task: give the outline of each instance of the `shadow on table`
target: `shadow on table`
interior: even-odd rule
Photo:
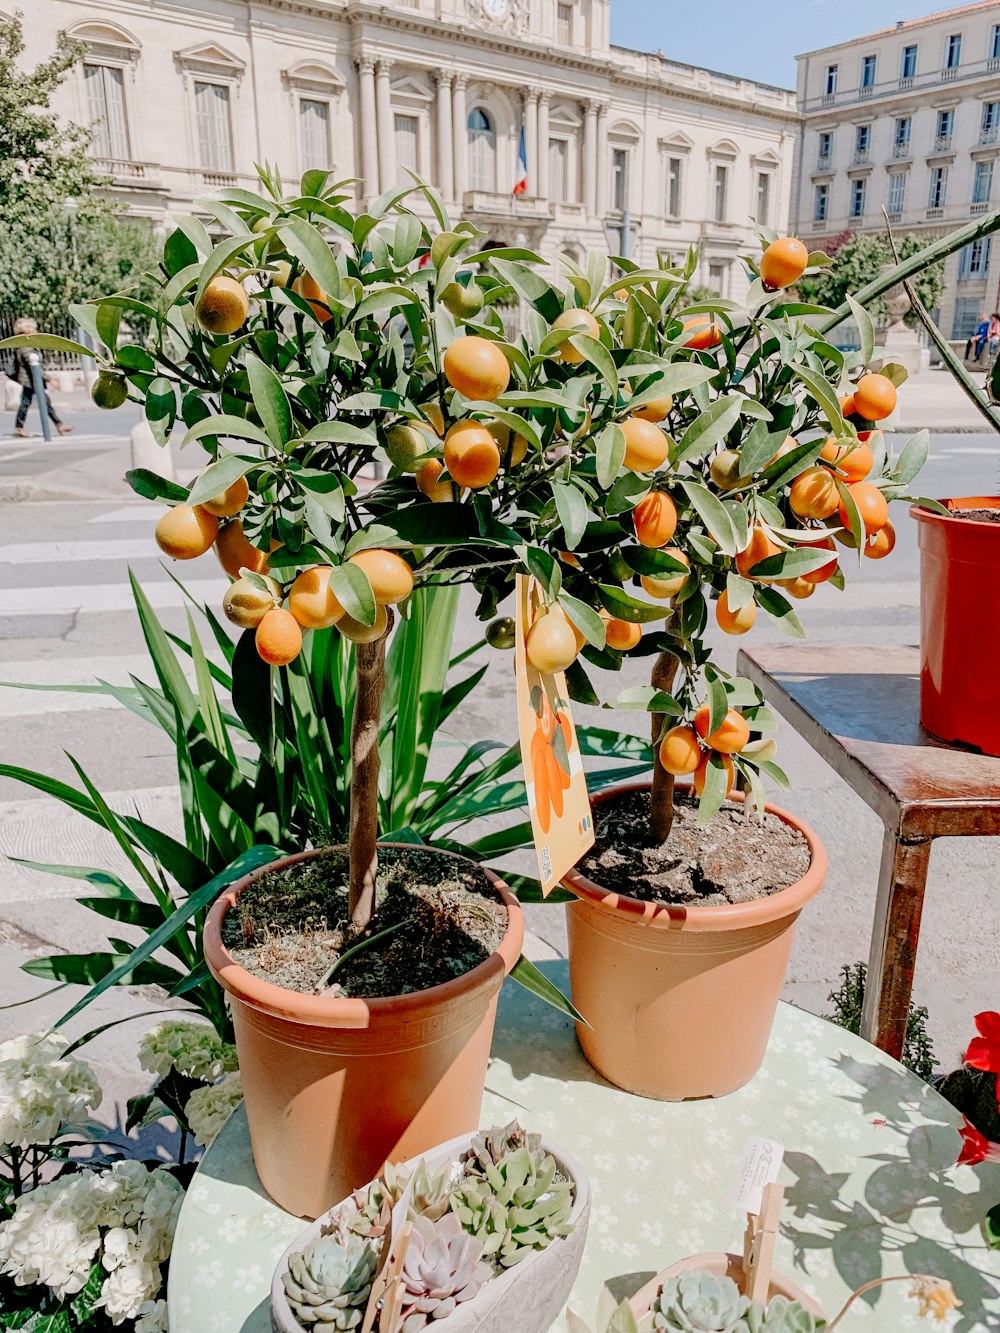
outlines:
[[[945,746],[922,729],[919,722],[919,676],[915,673],[865,673],[821,674],[778,671],[774,676],[779,685],[826,730],[838,737],[894,745]]]
[[[985,1164],[976,1168],[955,1166],[960,1144],[954,1123],[940,1097],[928,1087],[912,1089],[913,1095],[899,1103],[899,1079],[890,1067],[858,1060],[842,1052],[834,1063],[839,1072],[858,1085],[858,1095],[846,1097],[867,1120],[884,1121],[906,1137],[906,1155],[869,1153],[862,1161],[872,1164],[864,1183],[863,1199],[844,1197],[849,1173],[832,1172],[808,1153],[787,1152],[784,1164],[796,1179],[785,1195],[786,1215],[818,1225],[814,1230],[785,1223],[781,1231],[794,1244],[796,1265],[808,1274],[810,1253],[829,1253],[840,1276],[851,1290],[884,1274],[886,1256],[894,1256],[893,1268],[950,1280],[964,1306],[953,1328],[960,1333],[979,1333],[986,1328],[1000,1328],[1000,1321],[982,1322],[985,1300],[1000,1301],[1000,1278],[978,1263],[988,1255],[985,1240],[958,1245],[953,1238],[979,1232],[987,1212],[1000,1200],[1000,1167]],[[882,1293],[876,1290],[865,1299],[877,1306]],[[914,1112],[926,1123],[913,1124]]]
[[[271,1333],[272,1326],[270,1312],[270,1299],[266,1298],[256,1306],[254,1310],[250,1313],[240,1326],[238,1333]]]

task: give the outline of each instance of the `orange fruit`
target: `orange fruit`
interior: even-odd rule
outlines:
[[[415,478],[418,489],[433,502],[451,502],[458,499],[458,488],[446,479],[440,479],[444,469],[443,463],[437,459],[429,459],[417,468]]]
[[[696,792],[699,796],[703,793],[706,782],[707,774],[711,756],[705,753],[694,774],[693,783]],[[736,776],[733,761],[726,755],[721,757],[726,778],[726,796],[730,794],[735,785]]]
[[[739,753],[750,739],[750,728],[742,714],[734,709],[729,709],[721,723],[715,731],[709,734],[710,716],[710,707],[706,704],[699,709],[694,718],[694,728],[700,738],[712,749],[725,754]]]
[[[644,546],[651,548],[660,548],[667,544],[674,535],[677,525],[677,512],[674,503],[669,495],[661,491],[651,491],[634,508],[632,516],[637,539]]]
[[[344,614],[344,609],[330,587],[331,566],[314,566],[298,574],[288,593],[288,609],[302,627],[312,629],[326,629],[337,623]]]
[[[785,456],[798,446],[798,442],[793,436],[788,436],[779,447],[767,462],[764,467],[768,467],[780,458]]]
[[[754,601],[750,600],[736,611],[732,611],[729,606],[728,591],[724,590],[719,597],[716,603],[716,615],[717,623],[724,632],[733,635],[740,635],[750,631],[756,619],[756,606]]]
[[[802,241],[794,237],[781,237],[768,245],[762,256],[760,270],[761,279],[765,286],[774,289],[783,288],[793,285],[801,276],[808,264],[808,249]]]
[[[466,398],[475,401],[493,401],[508,388],[511,373],[509,363],[498,345],[478,335],[464,335],[455,339],[445,352],[443,360],[444,373],[450,385]]]
[[[870,536],[885,526],[889,515],[888,504],[882,492],[872,483],[863,481],[849,485],[848,490],[856,504],[866,533]],[[842,502],[839,506],[840,519],[845,528],[849,527],[846,510]]]
[[[721,332],[718,324],[713,322],[711,316],[707,314],[700,314],[684,321],[683,332],[689,334],[683,345],[694,350],[704,350],[717,346],[721,341]]]
[[[271,665],[286,665],[294,660],[300,653],[302,646],[302,631],[297,621],[289,611],[275,607],[268,611],[261,620],[256,630],[255,641],[257,652],[263,660]]]
[[[688,574],[679,572],[674,574],[666,574],[651,576],[640,576],[640,583],[647,594],[657,599],[665,599],[673,596],[681,590],[687,581]],[[690,560],[686,553],[675,547],[663,548],[665,553],[690,568]]]
[[[897,392],[894,384],[883,374],[865,374],[857,383],[854,390],[855,408],[857,414],[870,421],[882,420],[892,413],[897,403]]]
[[[495,437],[485,425],[473,420],[465,420],[453,425],[447,432],[444,445],[444,462],[451,477],[458,485],[472,489],[479,489],[491,483],[496,477],[500,468],[500,451]]]
[[[249,311],[249,301],[246,293],[240,283],[227,274],[219,274],[209,282],[196,308],[196,316],[203,330],[209,334],[227,336],[236,332],[246,321]]]
[[[659,750],[659,759],[662,767],[669,773],[675,776],[681,776],[691,774],[698,768],[703,756],[696,733],[690,726],[680,725],[669,729],[661,739]]]
[[[800,517],[819,520],[828,518],[837,510],[840,500],[835,480],[831,472],[822,466],[817,465],[808,468],[797,476],[791,484],[789,499],[791,510]]]
[[[860,441],[855,447],[849,444],[840,445],[834,437],[825,444],[820,457],[835,466],[848,482],[860,481],[869,475],[874,464],[874,455],[868,444]]]
[[[219,529],[218,519],[200,506],[178,504],[165,512],[157,523],[154,535],[156,543],[165,554],[176,560],[194,559],[208,551],[216,539]]]
[[[443,411],[439,401],[429,401],[420,405],[421,412],[436,434],[441,437],[445,434],[445,421]]]
[[[244,578],[239,578],[230,585],[223,597],[222,608],[225,615],[230,622],[242,628],[256,628],[267,612],[279,604],[281,599],[281,589],[275,581],[268,578],[266,591],[257,587]]]
[[[296,278],[292,285],[292,290],[308,303],[314,315],[320,323],[324,323],[331,318],[327,294],[310,274],[306,273]]]
[[[625,437],[624,467],[634,472],[644,473],[656,470],[665,462],[669,451],[668,437],[656,425],[637,416],[629,416],[620,424]]]
[[[888,556],[894,548],[896,541],[894,526],[888,519],[879,530],[870,536],[863,546],[863,555],[869,558],[878,560]]]
[[[569,330],[586,334],[599,340],[600,327],[595,317],[587,310],[574,308],[564,311],[553,321],[552,330]],[[567,338],[559,347],[556,354],[561,361],[568,364],[580,364],[586,359],[582,352],[578,351]]]
[[[782,553],[782,548],[772,541],[764,528],[758,524],[751,531],[748,543],[744,550],[737,554],[735,561],[737,571],[741,576],[750,578],[759,577],[751,573],[754,567],[766,559]],[[760,577],[761,582],[773,581],[773,578]]]
[[[845,419],[856,413],[856,404],[854,394],[852,393],[848,395],[840,397],[839,404],[842,415]]]
[[[336,627],[343,636],[354,642],[363,644],[375,642],[385,633],[387,625],[387,609],[385,605],[377,603],[374,623],[370,626],[366,625],[345,613],[337,622]]]
[[[220,494],[202,503],[201,507],[219,518],[231,517],[239,512],[244,506],[249,496],[249,487],[245,477],[240,477]]]
[[[360,568],[368,579],[377,603],[387,605],[397,604],[409,596],[413,588],[413,575],[410,565],[396,552],[379,547],[361,551],[351,556],[348,562]]]
[[[552,674],[564,670],[574,662],[579,652],[579,641],[574,628],[562,608],[555,605],[537,617],[527,634],[526,649],[528,660],[535,669],[544,674]]]
[[[805,599],[813,595],[816,589],[816,584],[808,581],[803,576],[779,581],[779,586],[786,590],[790,596],[796,599]]]
[[[234,579],[239,577],[241,568],[247,568],[257,573],[263,573],[267,566],[268,555],[248,541],[245,535],[242,524],[239,519],[233,519],[219,528],[215,544],[215,551],[220,564],[227,574]]]
[[[502,460],[506,463],[509,450],[509,466],[516,466],[524,460],[528,449],[528,441],[523,435],[515,434],[511,443],[511,429],[503,421],[494,420],[483,423],[496,442]]]
[[[619,651],[627,651],[635,647],[642,638],[642,630],[640,625],[614,617],[605,615],[606,627],[606,646]]]
[[[659,398],[653,399],[633,411],[635,416],[655,424],[662,422],[669,414],[673,407],[673,397],[669,394]]]
[[[818,568],[801,576],[806,582],[813,584],[819,584],[831,578],[838,566],[838,561],[836,555],[832,559]],[[800,543],[797,549],[818,549],[835,551],[834,543],[832,538],[826,538],[820,541]]]

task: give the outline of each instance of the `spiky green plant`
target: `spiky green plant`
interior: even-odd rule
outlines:
[[[451,1195],[451,1206],[465,1230],[482,1241],[485,1255],[501,1267],[508,1268],[524,1259],[533,1251],[545,1249],[555,1239],[569,1234],[572,1229],[569,1219],[573,1203],[573,1187],[570,1181],[559,1178],[556,1161],[548,1154],[536,1163],[527,1147],[521,1147],[495,1163],[483,1163],[484,1176],[470,1176],[459,1181]]]
[[[289,1305],[296,1319],[307,1330],[322,1329],[322,1333],[340,1333],[360,1327],[371,1291],[378,1258],[376,1248],[360,1238],[351,1236],[343,1246],[332,1236],[324,1236],[290,1257],[283,1283]]]

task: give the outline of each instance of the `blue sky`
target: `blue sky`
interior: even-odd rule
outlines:
[[[762,0],[756,5],[743,0],[713,0],[709,3],[693,3],[689,0],[611,0],[612,40],[617,44],[644,50],[662,49],[667,57],[790,88],[795,86],[795,55],[893,25],[898,19],[921,17],[953,6],[931,0],[789,0]]]

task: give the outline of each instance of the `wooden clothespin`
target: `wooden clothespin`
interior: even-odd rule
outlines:
[[[404,1295],[404,1285],[401,1279],[401,1275],[412,1231],[412,1225],[408,1223],[401,1230],[386,1272],[386,1285],[379,1320],[379,1333],[398,1333],[401,1317]]]
[[[776,1182],[765,1186],[759,1215],[748,1214],[748,1224],[744,1252],[744,1262],[746,1277],[745,1295],[752,1301],[758,1301],[766,1306],[771,1284],[775,1242],[780,1224],[780,1215],[784,1192],[784,1187]],[[748,1247],[751,1251],[748,1267],[747,1254]],[[751,1223],[753,1223],[753,1234],[751,1239]]]

